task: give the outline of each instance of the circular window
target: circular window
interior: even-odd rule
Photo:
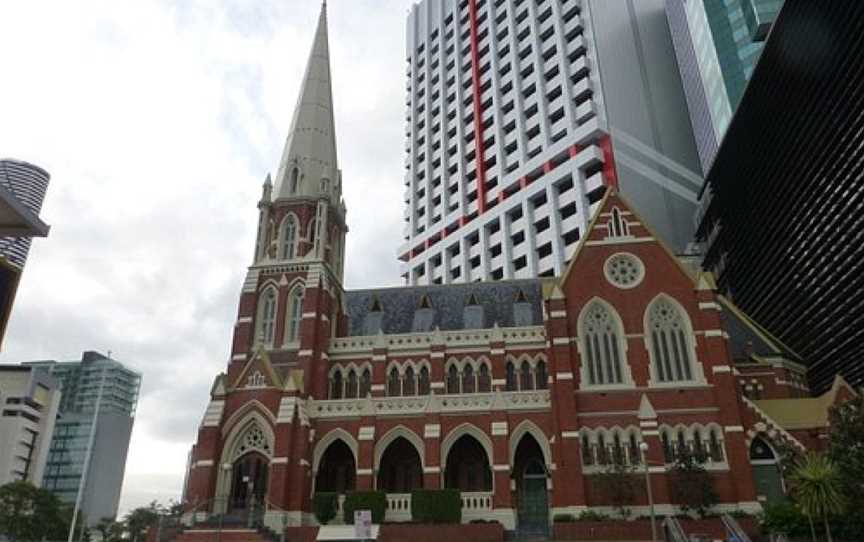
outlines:
[[[644,277],[644,267],[640,259],[634,255],[627,253],[619,253],[611,256],[606,262],[604,268],[605,275],[608,281],[616,287],[625,289],[635,287],[641,282]]]

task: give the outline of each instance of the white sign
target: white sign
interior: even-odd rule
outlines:
[[[372,532],[372,517],[371,510],[356,510],[354,514],[354,525],[355,537],[362,540],[370,539],[373,537]]]

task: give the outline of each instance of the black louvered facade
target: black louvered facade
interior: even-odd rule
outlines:
[[[775,23],[760,60],[706,180],[697,239],[705,245],[704,268],[715,271],[719,285],[748,314],[798,352],[810,364],[810,382],[816,392],[827,389],[838,372],[854,386],[864,385],[864,3],[860,0],[788,0]]]

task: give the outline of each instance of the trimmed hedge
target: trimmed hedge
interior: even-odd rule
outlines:
[[[414,490],[411,495],[411,508],[412,520],[419,523],[460,523],[462,510],[461,493],[456,489],[444,489],[440,490]]]
[[[346,525],[354,525],[354,514],[355,510],[371,510],[373,523],[378,524],[382,523],[385,517],[386,503],[386,493],[381,491],[365,491],[361,492],[351,492],[346,495],[344,506],[344,513],[343,518]]]
[[[313,510],[316,518],[320,524],[325,525],[335,518],[337,510],[338,500],[338,493],[332,492],[319,492],[314,495],[313,500]]]

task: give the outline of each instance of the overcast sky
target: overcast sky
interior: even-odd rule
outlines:
[[[0,1],[0,156],[30,161],[47,169],[52,177],[41,217],[52,227],[49,238],[34,240],[0,356],[2,363],[42,359],[74,360],[85,350],[111,351],[113,357],[144,373],[143,385],[127,466],[120,512],[156,499],[179,498],[188,451],[205,408],[212,379],[226,365],[241,283],[253,251],[260,186],[268,172],[275,174],[305,66],[320,5],[317,0],[37,1]],[[400,285],[395,253],[401,234],[404,125],[404,28],[410,0],[331,0],[328,5],[338,148],[350,229],[347,246],[346,287]]]

